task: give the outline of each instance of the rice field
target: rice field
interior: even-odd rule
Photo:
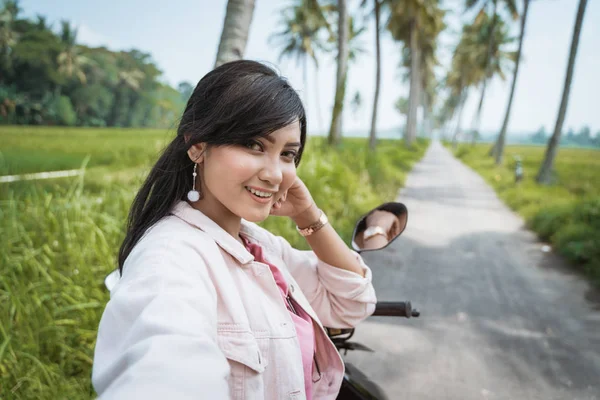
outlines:
[[[124,233],[126,215],[136,190],[164,145],[174,135],[174,131],[156,130],[0,127],[0,175],[32,173],[46,171],[80,169],[82,174],[66,178],[0,183],[0,359],[0,399],[88,399],[94,397],[90,377],[97,325],[108,296],[103,283],[104,277],[116,267],[116,254]],[[401,141],[383,140],[374,154],[368,152],[366,139],[346,139],[338,149],[325,146],[324,138],[310,137],[298,174],[307,185],[320,208],[324,209],[341,236],[348,242],[357,218],[381,202],[393,200],[413,164],[422,157],[428,143],[420,140],[412,150],[407,150]],[[261,225],[287,238],[295,247],[306,248],[305,241],[296,233],[291,221],[271,216]]]

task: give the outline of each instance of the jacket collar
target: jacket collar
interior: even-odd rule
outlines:
[[[173,215],[208,234],[221,248],[235,258],[242,264],[246,264],[254,260],[254,256],[237,240],[206,215],[193,207],[185,201],[178,201],[171,211]],[[251,222],[241,219],[241,225],[240,232],[243,236],[255,239],[257,231]]]

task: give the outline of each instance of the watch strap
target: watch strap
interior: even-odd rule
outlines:
[[[382,235],[387,238],[387,232],[380,226],[371,226],[364,231],[363,236],[363,240],[367,240],[377,235]]]
[[[305,237],[310,235],[319,230],[328,223],[328,219],[324,212],[320,210],[321,213],[319,218],[318,221],[305,228],[300,229],[297,225],[296,227],[297,231],[303,236]]]

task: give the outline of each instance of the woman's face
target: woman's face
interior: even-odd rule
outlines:
[[[195,204],[200,210],[213,219],[239,217],[252,222],[260,222],[267,218],[274,203],[283,196],[296,179],[296,170],[295,161],[300,148],[300,125],[297,121],[276,131],[266,137],[261,137],[251,140],[244,146],[239,145],[210,147],[202,156],[199,174],[203,198]]]

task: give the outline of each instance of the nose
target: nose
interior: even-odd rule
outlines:
[[[272,186],[278,186],[281,182],[283,178],[283,174],[281,166],[279,160],[265,159],[265,162],[259,172],[258,177],[261,181],[269,183]]]

